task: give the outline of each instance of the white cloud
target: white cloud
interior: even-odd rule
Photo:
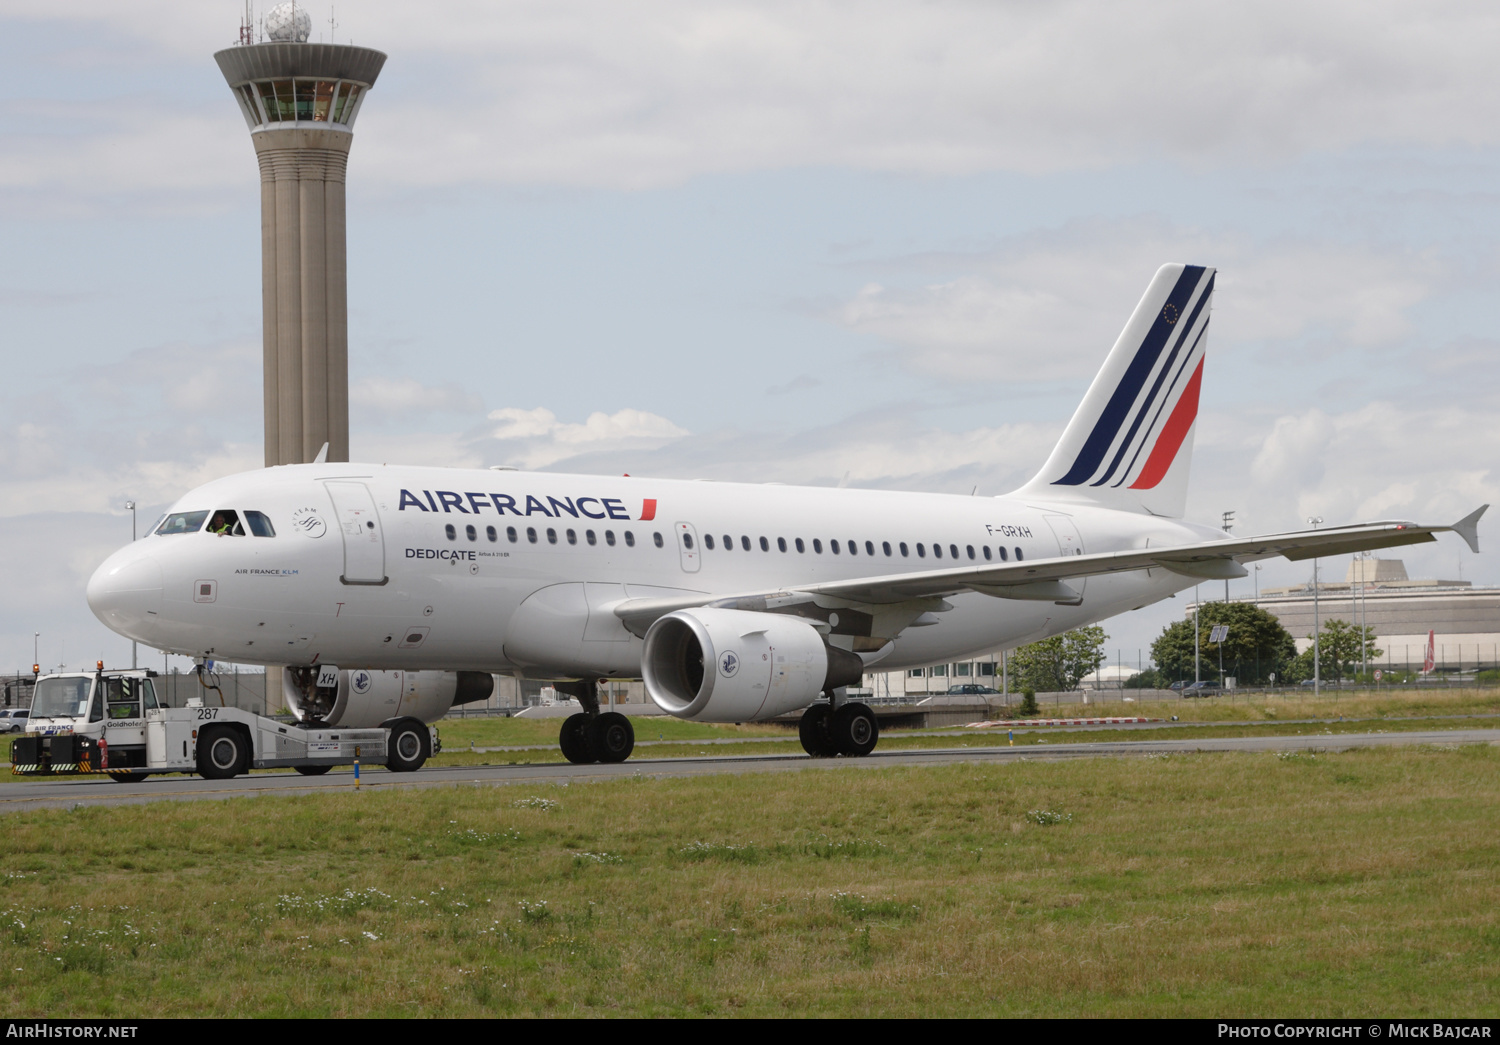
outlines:
[[[361,119],[360,167],[365,178],[419,185],[483,182],[638,187],[676,183],[702,173],[826,165],[938,175],[997,170],[1044,172],[1159,159],[1220,163],[1343,149],[1363,142],[1429,147],[1500,142],[1500,87],[1491,73],[1500,27],[1492,5],[1475,2],[1442,5],[1272,2],[1205,9],[1186,1],[1126,6],[1097,0],[1046,5],[878,0],[860,4],[669,0],[624,5],[597,0],[451,3],[415,14],[409,4],[370,0],[345,17],[341,38],[387,50],[392,57]],[[168,184],[222,184],[243,156],[227,150],[241,128],[227,90],[221,91],[223,117],[183,113],[180,76],[150,99],[94,100],[64,119],[88,125],[87,140],[28,138],[17,160],[0,165],[0,180],[22,185],[53,176],[103,192],[164,178]],[[234,8],[172,0],[126,5],[96,0],[58,0],[44,8],[9,0],[0,18],[107,29],[126,58],[101,48],[104,67],[126,87],[151,66],[180,66],[216,82],[207,54],[234,37]],[[71,40],[53,61],[72,72],[78,60]]]
[[[455,385],[433,386],[425,385],[412,378],[394,378],[374,376],[362,379],[353,385],[350,391],[350,401],[352,405],[374,412],[377,419],[427,412],[439,412],[449,414],[476,414],[484,408],[480,397]]]
[[[582,424],[562,422],[548,409],[501,408],[490,412],[488,419],[497,423],[490,431],[490,437],[498,443],[502,463],[529,469],[546,467],[566,458],[589,452],[654,449],[690,434],[664,417],[628,407],[611,414],[595,411]]]
[[[1173,228],[1159,221],[1075,222],[1061,229],[1023,235],[985,252],[922,254],[885,262],[886,271],[905,288],[870,283],[827,313],[835,323],[897,345],[911,369],[953,380],[1074,380],[1097,369],[1158,266],[1166,260],[1205,264],[1218,268],[1210,351],[1244,343],[1313,341],[1359,347],[1390,346],[1412,331],[1406,312],[1430,294],[1441,270],[1429,255],[1390,248],[1295,240],[1251,241],[1240,235]],[[937,282],[923,282],[924,275],[960,273]]]

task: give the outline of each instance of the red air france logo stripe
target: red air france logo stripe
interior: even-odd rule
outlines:
[[[657,499],[644,499],[642,512],[639,521],[653,521],[656,515],[657,503]]]
[[[1170,468],[1190,429],[1196,419],[1204,360],[1200,358],[1197,368],[1172,412],[1137,480],[1131,484],[1130,489],[1152,489],[1160,482]]]

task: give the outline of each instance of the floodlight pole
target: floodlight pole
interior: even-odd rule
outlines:
[[[1319,558],[1314,557],[1314,571],[1313,586],[1315,617],[1315,627],[1313,639],[1314,665],[1314,692],[1315,698],[1320,696],[1321,690],[1320,667],[1320,617],[1319,594]],[[1322,522],[1322,517],[1309,517],[1308,522],[1315,530]]]
[[[1200,600],[1199,593],[1199,586],[1195,584],[1194,625],[1194,646],[1195,668],[1195,683],[1200,682],[1199,623]]]
[[[1227,535],[1232,529],[1235,513],[1234,511],[1226,511],[1221,514],[1221,527]],[[1229,603],[1229,578],[1226,577],[1224,582],[1225,586],[1225,603]]]

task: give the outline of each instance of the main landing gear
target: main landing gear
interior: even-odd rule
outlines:
[[[596,687],[592,679],[578,682],[559,682],[554,684],[558,691],[579,699],[585,710],[564,720],[559,737],[560,750],[568,761],[577,764],[624,762],[632,753],[635,739],[632,725],[625,715],[615,712],[600,713]]]
[[[805,710],[799,724],[799,738],[805,751],[813,757],[832,757],[839,755],[854,757],[865,756],[872,752],[878,742],[879,728],[873,711],[865,704],[858,702],[845,702],[835,708],[832,704],[816,703]]]

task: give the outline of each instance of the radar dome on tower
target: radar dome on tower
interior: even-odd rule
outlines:
[[[304,43],[308,41],[311,31],[311,16],[305,7],[299,7],[295,2],[284,2],[274,6],[264,17],[264,27],[267,38],[275,42],[293,42]]]

